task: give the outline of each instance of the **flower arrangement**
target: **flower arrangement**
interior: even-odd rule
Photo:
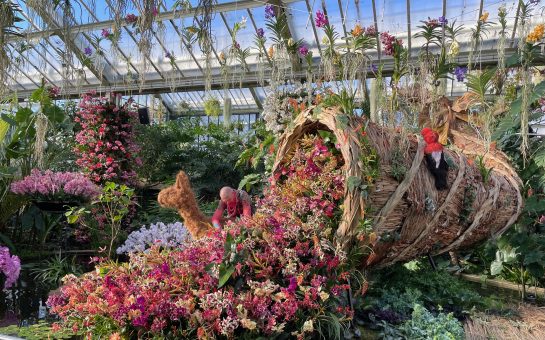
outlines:
[[[293,153],[282,168],[270,178],[270,185],[263,199],[258,202],[254,216],[229,223],[222,229],[214,230],[209,236],[189,242],[184,249],[161,250],[153,246],[148,253],[132,253],[128,264],[100,263],[96,270],[78,278],[72,275],[66,277],[60,295],[51,295],[48,301],[52,311],[63,319],[56,327],[68,327],[96,336],[114,334],[125,337],[144,336],[148,337],[159,336],[202,339],[220,337],[233,338],[240,337],[255,338],[261,335],[274,336],[281,334],[301,339],[337,330],[350,320],[353,313],[345,295],[350,286],[345,253],[331,244],[340,216],[340,204],[344,194],[344,179],[341,169],[343,160],[333,141],[315,137],[307,137]]]
[[[204,111],[206,115],[210,116],[214,116],[215,117],[220,115],[221,109],[220,102],[214,97],[209,97],[204,103]]]
[[[20,259],[14,255],[10,255],[9,248],[0,246],[0,276],[4,275],[5,279],[2,289],[7,289],[11,287],[17,280],[19,276],[21,267],[20,263]]]
[[[183,224],[179,222],[166,224],[159,222],[148,227],[144,226],[140,229],[135,231],[128,235],[127,239],[123,245],[117,248],[117,254],[127,254],[146,251],[154,245],[164,248],[178,248],[186,244],[189,240],[190,236],[187,230]]]
[[[108,181],[113,181],[131,184],[136,179],[136,174],[133,169],[135,165],[140,165],[141,161],[137,156],[139,149],[134,140],[133,126],[137,118],[137,114],[132,105],[132,100],[128,101],[125,105],[118,107],[101,97],[95,97],[91,94],[85,94],[79,104],[79,108],[76,113],[75,122],[79,124],[80,130],[75,137],[77,145],[74,150],[78,157],[76,163],[89,178],[96,183],[104,183]]]
[[[69,200],[84,201],[89,200],[97,196],[100,191],[96,185],[83,174],[71,172],[55,172],[48,170],[42,172],[37,169],[33,169],[30,175],[19,181],[11,183],[11,191],[18,195],[30,196],[37,199],[44,200]]]

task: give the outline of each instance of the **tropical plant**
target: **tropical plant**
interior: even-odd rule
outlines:
[[[134,204],[133,200],[134,190],[124,185],[119,185],[112,182],[106,182],[96,201],[92,202],[91,206],[95,212],[93,213],[85,207],[73,207],[65,213],[69,224],[81,223],[84,227],[88,227],[92,224],[87,219],[96,219],[97,214],[102,219],[107,235],[108,241],[105,249],[108,257],[111,257],[114,250],[114,246],[118,239],[122,230],[124,218],[130,213],[130,207]]]
[[[464,329],[461,323],[451,313],[447,314],[439,312],[436,316],[429,312],[426,308],[419,304],[415,304],[412,311],[411,319],[406,321],[401,326],[393,326],[383,322],[384,330],[382,334],[386,338],[399,338],[421,340],[433,339],[442,340],[464,339]]]
[[[55,289],[60,286],[63,277],[69,274],[80,275],[83,273],[82,266],[77,263],[77,257],[72,255],[71,259],[65,256],[64,257],[60,251],[53,257],[40,262],[31,269],[31,275],[38,281],[49,286],[50,288]]]

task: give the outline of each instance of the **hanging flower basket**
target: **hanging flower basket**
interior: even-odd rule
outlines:
[[[215,117],[219,116],[221,112],[221,108],[220,103],[216,98],[212,97],[211,97],[204,102],[204,111],[206,115]]]
[[[415,135],[404,137],[397,132],[375,125],[360,117],[348,117],[338,108],[323,108],[317,113],[312,106],[300,114],[295,120],[290,130],[286,131],[280,139],[278,151],[273,170],[273,174],[281,166],[304,136],[323,130],[330,130],[336,137],[345,162],[344,171],[348,185],[345,193],[343,217],[336,233],[337,242],[345,247],[351,247],[358,241],[374,249],[364,265],[383,266],[402,261],[407,261],[426,254],[439,254],[458,249],[470,247],[488,238],[500,235],[515,222],[521,211],[523,202],[520,191],[521,181],[502,152],[493,149],[487,153],[485,147],[477,138],[458,131],[452,131],[455,148],[445,150],[445,156],[451,164],[447,179],[448,189],[441,191],[436,190],[433,178],[424,161],[425,142]],[[392,169],[396,166],[393,155],[399,142],[399,138],[405,138],[404,142],[408,143],[408,155],[396,161],[406,169],[399,180],[392,175]],[[361,162],[371,152],[378,156],[378,173],[370,186],[357,183],[367,183],[370,173]],[[487,168],[492,169],[488,181],[484,182],[476,162],[470,160],[485,154],[484,159]],[[357,235],[363,220],[369,221],[372,228],[367,235]],[[363,133],[367,142],[363,145],[361,137]]]

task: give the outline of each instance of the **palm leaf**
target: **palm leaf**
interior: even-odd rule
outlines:
[[[469,74],[467,77],[468,80],[466,84],[470,91],[478,95],[481,100],[481,102],[485,102],[485,97],[487,93],[490,89],[492,85],[492,79],[496,71],[496,68],[491,68],[485,70],[479,74]]]

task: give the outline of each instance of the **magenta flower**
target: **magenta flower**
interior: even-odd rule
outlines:
[[[101,36],[105,38],[107,38],[111,35],[110,31],[106,29],[102,29]]]
[[[305,57],[309,52],[308,48],[306,47],[308,46],[303,45],[299,48],[299,52],[301,56]]]
[[[320,10],[319,9],[316,13],[316,15],[315,22],[317,27],[321,28],[327,26],[329,23],[327,18],[324,13]]]
[[[376,36],[377,32],[374,25],[371,25],[365,28],[365,34],[368,36]]]
[[[134,14],[127,14],[125,18],[126,23],[131,24],[135,23],[138,19],[138,17]]]
[[[37,169],[33,169],[30,175],[19,181],[11,183],[11,191],[16,194],[41,198],[62,198],[66,196],[73,198],[91,199],[97,196],[100,190],[95,184],[82,174],[70,172],[53,172],[49,170],[42,172]]]

